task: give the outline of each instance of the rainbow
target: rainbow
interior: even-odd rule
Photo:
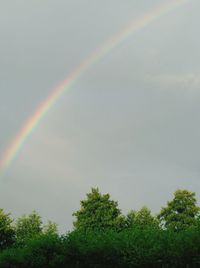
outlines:
[[[129,22],[125,28],[124,28],[116,34],[112,36],[102,45],[93,51],[85,60],[81,62],[79,66],[70,73],[62,82],[62,83],[52,90],[51,94],[45,99],[28,119],[13,140],[8,146],[2,156],[0,160],[0,174],[3,174],[8,168],[16,157],[27,140],[27,139],[45,116],[51,108],[57,101],[79,78],[86,70],[107,54],[114,48],[124,41],[127,38],[134,33],[143,28],[155,20],[159,18],[163,15],[171,11],[189,1],[190,0],[171,0],[164,4],[158,6],[152,9],[142,16],[136,19]]]

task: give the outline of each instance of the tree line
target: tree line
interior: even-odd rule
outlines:
[[[73,230],[63,235],[60,235],[56,224],[50,221],[44,226],[41,216],[35,211],[28,215],[24,215],[15,221],[12,219],[11,215],[0,209],[0,268],[27,268],[65,267],[74,268],[84,268],[103,267],[107,268],[156,267],[200,267],[200,207],[198,206],[195,193],[187,190],[177,190],[174,194],[173,199],[166,204],[157,215],[153,215],[148,207],[142,207],[139,211],[131,210],[127,215],[123,215],[116,201],[112,200],[109,194],[101,194],[98,188],[93,188],[80,203],[80,209],[72,214],[75,218]]]

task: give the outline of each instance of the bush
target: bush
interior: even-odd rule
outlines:
[[[5,268],[24,268],[22,267],[36,268],[40,267],[42,268],[57,267],[61,267],[62,263],[62,254],[61,256],[62,248],[62,244],[59,237],[55,235],[41,235],[30,240],[22,247],[18,247],[9,249],[2,252],[0,256],[0,267]]]
[[[60,236],[53,234],[43,234],[27,241],[23,246],[17,246],[3,251],[0,255],[0,268],[58,268],[66,267],[69,268],[120,268],[171,267],[199,267],[200,259],[200,230],[196,227],[189,228],[180,232],[175,232],[171,230],[163,230],[147,226],[144,228],[138,228],[138,227],[126,229],[120,232],[110,230],[102,231],[74,231],[64,236]]]

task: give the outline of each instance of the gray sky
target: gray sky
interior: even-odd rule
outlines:
[[[200,152],[200,126],[199,122],[200,106],[200,54],[199,17],[200,1],[193,0],[163,16],[127,39],[100,61],[91,67],[63,97],[53,107],[39,126],[30,137],[7,173],[0,181],[0,206],[15,217],[36,210],[46,219],[56,220],[62,231],[72,228],[72,212],[77,210],[80,206],[79,202],[91,188],[98,186],[101,192],[109,192],[112,198],[118,201],[124,213],[131,209],[137,209],[146,204],[155,214],[172,197],[172,193],[178,188],[185,188],[195,191],[200,201]],[[123,28],[129,20],[144,14],[147,10],[167,1],[161,0],[147,0],[133,1],[105,0],[100,1],[92,0],[79,1],[69,0],[2,0],[0,11],[0,119],[1,123],[0,150],[1,154],[26,120],[34,110],[60,81],[93,50],[113,34]]]

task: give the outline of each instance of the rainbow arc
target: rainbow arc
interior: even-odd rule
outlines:
[[[17,156],[30,135],[32,134],[35,129],[51,108],[72,86],[79,78],[82,75],[99,60],[105,56],[121,43],[127,38],[145,27],[165,14],[175,9],[180,6],[189,1],[190,0],[171,0],[150,10],[142,16],[129,22],[126,27],[111,37],[104,43],[96,49],[69,74],[57,87],[53,89],[49,96],[39,105],[33,113],[27,120],[7,148],[3,154],[0,160],[0,170],[1,174],[6,171]]]

